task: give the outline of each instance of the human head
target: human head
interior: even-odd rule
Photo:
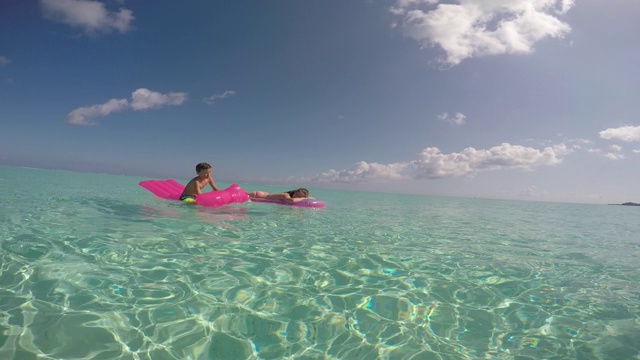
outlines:
[[[204,172],[208,172],[206,171],[212,168],[212,166],[211,165],[205,162],[203,162],[196,165],[196,173],[199,175]]]
[[[293,196],[291,196],[295,198],[298,197],[308,197],[309,195],[309,191],[305,188],[299,188],[293,191]]]

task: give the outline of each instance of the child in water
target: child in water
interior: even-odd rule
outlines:
[[[191,202],[195,202],[196,196],[202,193],[202,189],[208,184],[213,188],[213,191],[219,191],[213,180],[211,176],[212,172],[212,166],[205,162],[203,162],[196,165],[196,170],[197,176],[190,180],[188,184],[185,187],[180,197],[180,201]]]
[[[267,192],[261,191],[257,191],[247,192],[250,198],[255,199],[266,199],[281,200],[287,202],[297,202],[305,200],[314,200],[314,198],[309,196],[309,191],[303,187],[298,189],[289,191],[281,193],[275,193],[271,194]]]

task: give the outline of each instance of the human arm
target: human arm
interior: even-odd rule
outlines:
[[[212,178],[209,178],[209,185],[212,187],[213,191],[217,191],[219,190],[216,185]]]
[[[291,198],[292,202],[298,202],[308,200],[315,200],[315,198],[311,197],[299,197],[295,198]]]

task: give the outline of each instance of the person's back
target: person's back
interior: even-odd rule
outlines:
[[[308,196],[310,192],[304,188],[300,188],[298,189],[289,191],[281,193],[275,193],[271,194],[263,191],[253,191],[247,193],[250,198],[261,199],[265,199],[282,200],[288,202],[296,202],[304,200],[314,200],[314,198]]]

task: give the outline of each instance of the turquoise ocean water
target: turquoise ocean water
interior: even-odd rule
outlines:
[[[328,203],[325,209],[309,209],[257,203],[236,204],[219,208],[206,208],[159,200],[136,184],[144,178],[0,166],[0,359],[533,359],[640,359],[640,207],[525,202],[336,191],[311,188],[312,195]],[[287,188],[240,184],[247,190],[281,191]]]

